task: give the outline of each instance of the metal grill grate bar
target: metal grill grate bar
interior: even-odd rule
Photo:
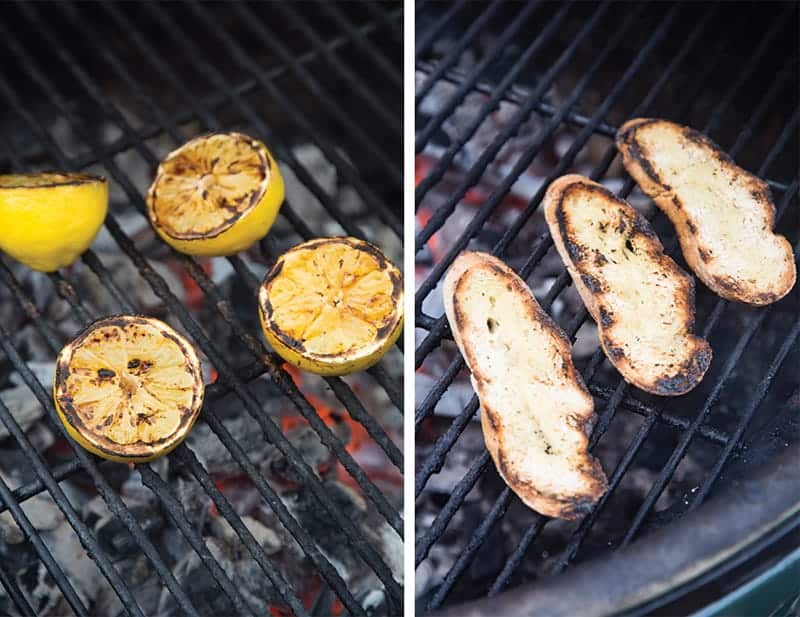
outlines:
[[[415,237],[415,251],[419,252],[435,231],[439,228],[469,187],[476,183],[485,170],[488,164],[497,154],[502,146],[519,128],[532,111],[535,104],[545,93],[556,77],[570,61],[578,47],[594,28],[609,8],[609,2],[604,2],[595,11],[589,20],[539,82],[523,105],[515,113],[514,117],[497,136],[465,174],[465,179],[444,206],[440,206]],[[439,158],[436,164],[417,185],[415,192],[415,206],[419,205],[426,194],[444,175],[456,155],[474,134],[485,119],[496,107],[500,100],[501,94],[517,77],[556,32],[571,6],[566,3],[530,44],[497,87],[496,92],[483,105],[467,128],[453,141]],[[641,4],[636,12],[642,11]]]
[[[107,156],[113,156],[129,149],[137,143],[154,137],[164,132],[163,127],[158,125],[147,125],[135,130],[133,139],[123,136],[104,146],[100,152]],[[341,35],[324,42],[324,47],[304,52],[296,56],[296,62],[302,66],[307,65],[329,52],[345,47],[350,41],[349,37]],[[83,169],[99,162],[99,158],[97,152],[89,152],[70,159],[74,167]],[[215,111],[226,103],[228,94],[224,93],[214,92],[204,99],[205,106],[210,110]],[[187,124],[196,114],[184,108],[168,116],[169,122],[175,125]],[[261,72],[265,79],[272,80],[282,77],[290,70],[286,65],[280,65]],[[238,94],[243,96],[250,93],[258,87],[257,81],[250,79],[244,81],[233,88]],[[365,35],[376,32],[377,26],[373,21],[357,27]],[[397,19],[402,13],[402,9],[388,12],[392,19]]]
[[[274,568],[264,550],[259,544],[242,520],[236,513],[228,500],[212,481],[208,472],[201,464],[194,453],[188,446],[183,445],[178,448],[175,459],[188,468],[194,477],[212,499],[218,511],[232,527],[252,557],[258,564],[273,587],[277,589],[280,596],[297,616],[308,614],[304,607],[297,599],[293,591],[280,573]],[[184,514],[179,510],[181,517]]]
[[[0,477],[0,499],[8,508],[16,524],[33,546],[37,554],[44,564],[48,572],[61,591],[70,607],[78,616],[87,615],[87,611],[72,585],[61,568],[55,561],[51,553],[21,507],[15,500],[6,482]],[[14,603],[24,614],[35,615],[27,600],[20,590],[13,575],[6,571],[6,565],[5,560],[0,560],[0,581],[4,586],[5,590],[9,592]],[[7,419],[11,415],[4,403],[0,399],[0,418],[8,429]],[[5,547],[5,541],[0,539],[0,546]]]
[[[16,503],[21,504],[28,499],[46,490],[40,479],[35,479],[12,490],[11,494]],[[56,481],[60,482],[73,476],[81,469],[80,462],[75,459],[71,459],[68,461],[58,465],[51,470],[51,474]],[[4,502],[0,507],[0,513],[9,510],[9,505]]]
[[[398,119],[387,111],[386,106],[369,90],[363,85],[363,81],[338,59],[334,51],[320,55],[323,59],[372,110],[398,138],[402,138],[402,126]],[[304,34],[314,47],[323,48],[324,44],[306,22],[297,15],[295,7],[290,3],[276,3],[272,8],[276,10],[291,22],[294,27]]]
[[[439,62],[431,73],[427,75],[424,81],[415,88],[415,102],[416,106],[425,98],[444,72],[456,63],[467,46],[471,44],[475,36],[486,27],[487,23],[493,18],[502,4],[499,0],[495,0],[486,6],[482,14],[472,22],[466,32],[448,52],[446,56]],[[538,3],[534,2],[525,4],[519,16],[514,23],[520,25],[520,19],[530,12]],[[488,57],[492,57],[500,50],[499,41],[494,46]],[[421,149],[418,144],[416,148],[417,153]],[[485,58],[481,64],[488,63]],[[511,33],[517,29],[510,28]],[[416,143],[420,143],[419,136]]]
[[[459,87],[442,107],[418,133],[415,139],[415,152],[419,153],[423,150],[435,132],[463,100],[486,68],[491,64],[506,47],[509,42],[531,15],[542,3],[533,1],[525,3],[522,10],[493,45],[483,58],[458,85]],[[427,76],[423,86],[429,84],[426,89],[430,90],[437,83],[433,75],[437,68],[428,66],[429,70],[425,70],[425,64],[418,62],[416,70],[426,72]],[[425,92],[421,87],[417,89],[416,100],[418,104],[425,96]],[[460,41],[467,42],[471,41],[474,35],[470,29]],[[451,69],[441,72],[442,77],[450,73]],[[491,96],[493,89],[488,89],[484,94]]]
[[[453,19],[456,14],[467,4],[466,0],[456,0],[450,7],[426,32],[419,31],[415,32],[415,54],[417,58],[428,49],[438,35]],[[424,7],[418,2],[417,13]]]
[[[402,92],[403,84],[402,70],[398,70],[397,66],[389,62],[381,48],[376,46],[360,33],[334,3],[322,2],[319,5],[320,10],[342,28],[365,54],[365,59],[369,60],[382,71],[396,87],[398,92]]]
[[[60,508],[90,557],[109,582],[128,614],[143,617],[141,609],[132,594],[130,589],[105,553],[100,547],[94,534],[86,527],[34,448],[5,405],[0,400],[0,418],[23,452],[30,461],[34,471],[46,486],[54,501]],[[52,403],[41,385],[10,342],[10,335],[0,323],[0,345],[9,360],[47,412],[53,422],[57,423],[62,435],[66,436],[66,430],[59,423]],[[97,471],[88,455],[70,443],[73,450],[80,459],[84,469],[90,474],[110,510],[116,514],[115,509],[125,508],[120,499],[106,483]],[[141,529],[134,521],[130,533],[140,532],[143,549],[149,541]],[[148,555],[157,570],[160,559],[154,549],[152,556]],[[159,574],[163,573],[165,585],[173,575],[165,568]],[[185,597],[187,603],[186,608],[190,609],[191,605]],[[176,593],[182,593],[177,586]],[[64,586],[59,585],[63,592]]]
[[[219,563],[213,556],[198,532],[189,522],[179,502],[171,495],[165,482],[147,465],[140,465],[137,467],[142,479],[142,483],[161,498],[165,512],[199,556],[202,562],[225,594],[231,601],[239,614],[245,614],[255,617],[253,612],[237,587],[224,571]],[[294,605],[298,601],[294,600]]]
[[[778,353],[750,399],[733,435],[730,442],[726,445],[717,461],[699,489],[694,495],[687,511],[692,511],[704,501],[720,476],[733,450],[732,446],[739,443],[751,421],[756,410],[763,400],[773,380],[785,361],[786,357],[797,342],[800,335],[800,320],[798,320],[793,327],[781,346]],[[799,189],[796,181],[790,192],[794,194]]]
[[[385,29],[399,45],[403,45],[403,28],[402,23],[399,23],[391,18],[388,15],[378,8],[378,6],[368,0],[363,0],[360,4],[367,9],[371,16],[379,21],[384,25]]]
[[[259,21],[247,5],[240,3],[235,3],[231,7],[241,20],[245,24],[264,41],[265,45],[274,52],[289,69],[314,96],[326,101],[332,114],[359,142],[371,155],[375,156],[384,168],[388,170],[397,186],[402,186],[402,171],[397,160],[388,158],[377,141],[366,133],[339,104],[334,96],[330,92],[326,91],[312,75],[295,57],[268,26]],[[256,66],[255,80],[260,83],[274,80],[262,78]],[[369,8],[373,6],[368,3]]]

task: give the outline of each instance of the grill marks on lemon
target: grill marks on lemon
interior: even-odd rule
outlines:
[[[239,133],[219,133],[193,139],[167,156],[160,166],[148,193],[148,213],[155,230],[174,248],[190,254],[205,255],[228,255],[244,249],[265,235],[273,223],[284,196],[283,182],[275,162],[262,142]]]
[[[402,325],[402,278],[399,272],[374,245],[352,238],[331,238],[313,240],[294,247],[280,258],[266,278],[260,292],[260,309],[266,337],[275,349],[285,360],[302,368],[326,375],[343,374],[368,367],[379,359],[397,339]]]
[[[197,417],[203,398],[203,386],[199,361],[190,344],[162,321],[151,318],[122,316],[104,319],[95,323],[59,353],[55,386],[57,408],[70,434],[82,445],[96,454],[115,460],[145,461],[164,454],[183,440]]]

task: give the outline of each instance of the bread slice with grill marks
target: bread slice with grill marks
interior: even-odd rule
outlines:
[[[773,233],[775,209],[769,188],[765,182],[736,165],[715,143],[697,131],[665,120],[636,118],[627,122],[618,130],[616,139],[625,167],[641,187],[667,215],[675,226],[686,261],[701,280],[711,289],[724,298],[754,305],[770,304],[786,295],[795,284],[796,270],[791,246],[785,237]]]
[[[663,247],[645,218],[632,207],[599,184],[579,175],[566,175],[550,184],[544,199],[546,219],[556,246],[589,312],[598,325],[601,345],[610,362],[617,368],[627,382],[656,395],[674,396],[686,393],[701,381],[711,361],[711,349],[706,341],[693,335],[694,317],[694,280],[663,252]]]
[[[529,507],[547,516],[571,519],[584,515],[607,489],[607,481],[599,462],[588,453],[588,436],[595,419],[593,400],[573,365],[569,340],[539,305],[525,282],[500,260],[486,253],[464,252],[456,259],[446,275],[443,288],[445,310],[456,342],[471,372],[471,380],[482,406],[481,422],[486,445],[503,480]]]

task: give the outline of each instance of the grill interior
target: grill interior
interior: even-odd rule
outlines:
[[[396,614],[402,610],[402,350],[399,345],[366,374],[324,379],[287,370],[262,341],[255,308],[255,290],[278,254],[306,238],[348,234],[376,242],[396,264],[402,264],[401,167],[402,122],[401,93],[402,4],[398,3],[221,4],[190,2],[168,4],[4,4],[0,21],[3,59],[0,83],[0,172],[85,169],[110,179],[110,214],[94,246],[73,266],[51,275],[36,274],[4,257],[0,262],[0,589],[0,614],[109,614]],[[144,312],[167,320],[196,343],[207,371],[206,405],[188,441],[165,459],[133,467],[100,461],[65,439],[49,394],[54,355],[80,328],[101,315]],[[272,231],[257,247],[227,259],[197,260],[173,252],[154,235],[145,218],[143,196],[163,155],[195,135],[215,130],[239,130],[264,140],[278,159],[287,184],[287,200]]]
[[[638,189],[622,167],[612,139],[618,125],[635,116],[665,117],[704,131],[740,164],[769,182],[777,209],[775,230],[786,235],[798,255],[800,220],[798,216],[798,8],[796,4],[542,3],[438,3],[417,1],[416,24],[416,418],[416,598],[420,613],[497,593],[504,589],[558,575],[573,564],[618,548],[698,507],[710,495],[797,435],[785,429],[800,396],[799,290],[762,310],[724,301],[697,282],[695,331],[711,342],[715,358],[700,387],[678,399],[658,398],[626,385],[599,349],[596,330],[553,247],[539,206],[550,181],[574,171],[603,183],[645,213],[671,256],[687,271],[671,224]],[[528,510],[501,481],[484,446],[477,415],[478,403],[442,312],[440,281],[455,256],[465,248],[488,251],[502,257],[529,282],[540,303],[574,341],[574,362],[593,394],[599,419],[589,444],[608,474],[610,489],[589,515],[577,522],[553,521]]]

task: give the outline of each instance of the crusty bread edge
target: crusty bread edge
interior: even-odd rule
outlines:
[[[611,193],[606,187],[578,174],[569,174],[560,177],[550,184],[544,198],[545,217],[556,247],[571,276],[576,289],[584,302],[588,311],[597,324],[601,347],[609,360],[620,372],[626,381],[645,391],[662,396],[678,396],[686,393],[700,383],[711,362],[711,349],[706,340],[695,336],[696,349],[692,350],[686,363],[677,370],[676,376],[651,382],[643,380],[624,355],[620,357],[608,348],[603,331],[604,320],[594,293],[586,287],[578,270],[571,258],[567,247],[568,239],[563,237],[558,212],[565,191],[570,187],[577,184],[600,189],[612,200],[628,211],[631,216],[643,222],[638,232],[646,236],[653,251],[660,252],[677,274],[681,275],[685,282],[688,299],[686,308],[689,330],[694,326],[694,280],[667,256],[663,252],[663,245],[641,215],[631,206]]]
[[[634,118],[624,123],[618,130],[616,136],[616,145],[622,156],[623,164],[628,172],[642,189],[668,217],[675,227],[685,260],[705,285],[723,298],[757,306],[764,306],[777,301],[790,292],[796,281],[796,269],[791,245],[785,237],[773,232],[775,209],[769,185],[760,178],[738,166],[719,146],[706,136],[691,128],[658,118]],[[776,290],[759,294],[750,294],[740,288],[735,281],[721,279],[709,272],[701,258],[696,234],[687,220],[684,211],[676,204],[677,197],[672,194],[670,186],[664,184],[645,156],[640,151],[635,137],[637,129],[656,122],[668,124],[678,130],[686,131],[691,139],[699,142],[715,151],[720,161],[742,175],[750,182],[764,209],[770,231],[784,247],[792,267],[778,282]]]
[[[583,516],[607,489],[607,480],[600,464],[588,451],[588,438],[596,418],[593,399],[572,362],[570,342],[564,333],[539,305],[529,288],[521,278],[501,260],[489,254],[469,251],[460,254],[448,270],[443,283],[444,305],[454,339],[471,372],[476,363],[472,362],[470,349],[461,337],[461,329],[458,325],[462,320],[457,301],[458,286],[467,270],[474,268],[491,268],[509,280],[517,292],[521,294],[533,317],[549,330],[557,342],[561,356],[565,359],[571,377],[585,395],[586,406],[574,419],[575,425],[583,434],[581,448],[585,463],[584,468],[595,482],[595,489],[592,494],[573,498],[560,498],[542,493],[529,483],[523,482],[509,471],[502,448],[502,435],[496,420],[497,411],[484,404],[480,387],[481,377],[472,372],[470,378],[474,389],[481,399],[481,424],[486,446],[502,478],[527,506],[546,516],[570,520]]]

